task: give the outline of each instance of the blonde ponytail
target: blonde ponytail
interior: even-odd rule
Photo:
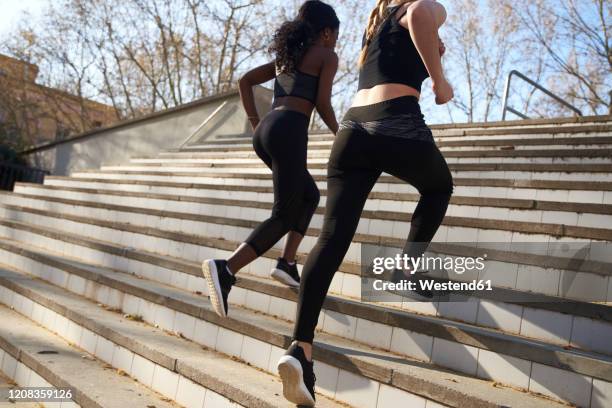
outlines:
[[[366,30],[364,44],[360,53],[359,61],[358,65],[360,66],[364,63],[369,45],[372,39],[377,32],[384,19],[387,8],[393,0],[378,0],[376,5],[370,14]],[[398,4],[402,4],[415,1],[416,0],[406,0],[402,1],[397,1]]]

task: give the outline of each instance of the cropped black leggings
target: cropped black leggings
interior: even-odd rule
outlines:
[[[307,148],[309,120],[307,116],[299,112],[287,110],[272,110],[263,119],[256,129],[253,139],[253,145],[256,153],[273,172],[274,202],[271,217],[264,221],[256,227],[245,241],[260,256],[268,250],[286,234],[290,231],[294,231],[304,235],[318,204],[320,196],[319,191],[312,177],[307,169]]]
[[[369,193],[383,171],[412,184],[422,194],[412,217],[405,251],[411,256],[421,256],[435,234],[445,215],[453,189],[452,177],[446,162],[434,142],[431,132],[424,123],[416,98],[403,97],[376,104],[351,109],[347,112],[334,141],[328,166],[328,194],[322,230],[317,242],[306,261],[302,272],[294,339],[312,343],[320,311],[333,277],[348,249],[357,227],[362,210]]]

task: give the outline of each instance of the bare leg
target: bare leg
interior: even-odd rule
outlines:
[[[310,343],[299,341],[298,340],[298,345],[302,348],[306,357],[308,361],[312,361],[312,344]]]
[[[282,254],[282,258],[291,263],[295,261],[297,250],[303,238],[301,234],[295,231],[290,231],[287,236],[286,240]]]
[[[258,257],[254,249],[246,243],[242,243],[227,260],[228,264],[227,265],[232,274],[236,274],[241,269],[253,261]]]

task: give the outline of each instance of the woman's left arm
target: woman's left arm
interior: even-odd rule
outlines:
[[[240,78],[239,83],[239,89],[241,101],[250,122],[254,130],[259,123],[259,119],[252,87],[256,85],[267,82],[275,77],[275,66],[274,62],[272,62],[259,66],[249,71]]]
[[[431,78],[437,104],[444,104],[453,98],[453,92],[452,88],[446,79],[442,68],[441,55],[443,54],[438,33],[438,29],[446,20],[446,11],[441,4],[431,0],[419,0],[408,6],[406,15],[400,23],[409,29],[413,42],[422,59]]]

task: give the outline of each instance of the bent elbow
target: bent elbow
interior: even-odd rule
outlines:
[[[246,88],[251,87],[251,83],[247,75],[246,74],[242,76],[241,76],[238,82],[239,87],[242,89]]]

